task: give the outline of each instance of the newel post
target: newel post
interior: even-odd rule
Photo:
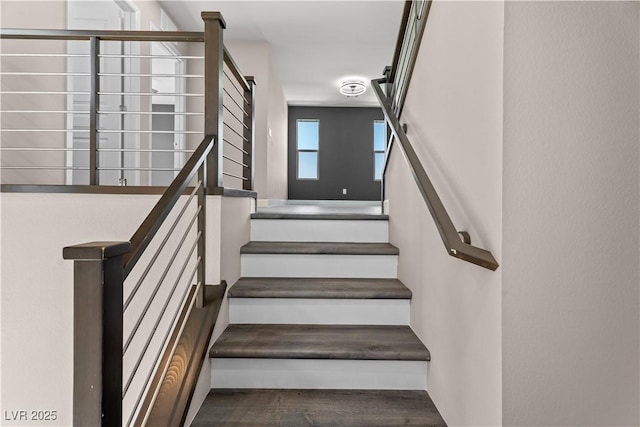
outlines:
[[[216,187],[223,187],[223,181],[223,72],[224,54],[223,31],[226,27],[225,21],[219,12],[202,12],[201,16],[204,22],[204,80],[205,84],[204,95],[204,135],[216,135],[216,144],[207,159],[207,187],[210,191]]]
[[[248,166],[243,168],[243,190],[254,191],[254,180],[255,158],[254,154],[255,126],[255,90],[256,82],[254,76],[244,76],[249,86],[249,90],[244,90],[244,96],[245,100],[244,107],[244,134],[245,142],[244,144],[243,163]]]
[[[122,355],[123,347],[123,283],[124,279],[123,256],[131,250],[131,242],[92,242],[63,248],[63,257],[74,261],[74,351],[73,396],[73,426],[122,426],[122,397],[123,375]]]

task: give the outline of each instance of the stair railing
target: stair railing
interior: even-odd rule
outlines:
[[[391,131],[382,176],[382,203],[385,199],[385,177],[392,148],[395,140],[399,143],[420,192],[434,220],[443,243],[449,255],[491,270],[496,270],[499,266],[492,253],[484,249],[472,245],[469,232],[457,230],[410,142],[399,119],[404,103],[432,2],[428,0],[406,1],[392,68],[388,66],[384,71],[385,77],[381,79],[373,79],[371,83],[382,108],[387,123]],[[386,94],[381,86],[386,85]]]
[[[206,284],[206,243],[207,239],[206,210],[209,183],[221,185],[224,162],[220,130],[225,126],[223,118],[223,75],[224,49],[222,43],[223,18],[216,12],[202,12],[205,23],[205,62],[204,117],[215,121],[204,121],[205,136],[129,241],[91,242],[63,248],[63,258],[74,260],[74,336],[73,425],[101,426],[183,425],[226,286],[210,286]],[[253,116],[251,79],[246,79],[242,103],[244,110],[245,147],[252,145]],[[252,184],[249,168],[243,166],[245,181]],[[227,53],[235,74],[241,75]],[[252,165],[248,157],[245,165]]]
[[[2,98],[0,136],[0,183],[2,191],[88,191],[88,187],[97,192],[127,192],[105,187],[123,186],[154,187],[168,185],[180,170],[204,134],[218,136],[218,141],[211,155],[216,157],[217,162],[210,162],[207,189],[211,194],[222,194],[230,189],[253,190],[253,99],[255,80],[242,76],[223,43],[224,20],[217,12],[204,12],[205,32],[1,29],[0,73]],[[153,129],[153,120],[173,116],[173,130]],[[179,62],[181,71],[171,74],[154,69],[167,61]],[[172,98],[177,111],[155,111],[151,104],[161,103]],[[151,85],[157,78],[172,79],[175,89],[158,89]],[[154,137],[170,136],[174,143],[171,147],[159,147]],[[156,45],[161,45],[169,53],[157,53]],[[216,79],[205,78],[205,73],[217,75]]]

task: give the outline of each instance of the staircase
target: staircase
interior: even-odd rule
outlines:
[[[343,213],[308,214],[286,213],[255,213],[251,221],[251,241],[241,248],[241,279],[228,291],[230,324],[211,349],[212,367],[211,373],[212,389],[196,417],[192,426],[287,426],[322,425],[347,426],[446,425],[425,390],[430,353],[409,327],[411,291],[396,279],[399,250],[388,242],[388,219],[386,215]]]

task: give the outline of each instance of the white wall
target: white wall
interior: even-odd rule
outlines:
[[[37,194],[1,193],[1,290],[1,335],[2,374],[0,411],[27,409],[48,409],[58,411],[58,423],[53,425],[71,425],[72,413],[73,348],[73,262],[62,260],[62,247],[89,241],[128,240],[158,199],[158,195]],[[208,196],[207,201],[207,222],[209,230],[207,244],[207,283],[216,284],[220,282],[221,213],[221,196]],[[161,269],[178,239],[171,239],[156,265]],[[151,293],[152,287],[145,283],[128,313],[137,310],[136,300],[143,300]],[[125,283],[125,298],[132,284],[140,269],[136,267]],[[136,358],[125,359],[125,374],[126,378]],[[135,320],[125,316],[125,338]],[[125,399],[125,409],[130,408],[135,401],[135,394]],[[32,425],[32,422],[6,422],[6,425]],[[149,330],[153,322],[142,323],[141,330]],[[142,384],[136,376],[131,390]],[[187,238],[186,250],[194,239]],[[139,370],[146,373],[146,361]],[[161,304],[152,305],[151,311],[158,309]],[[155,266],[151,274],[159,275]],[[134,353],[137,345],[135,340],[132,346]],[[184,218],[191,219],[188,210]],[[173,284],[173,278],[166,283]],[[141,375],[141,382],[147,376]]]
[[[272,133],[267,137],[268,157],[268,166],[267,177],[268,183],[267,194],[267,198],[271,200],[284,200],[288,198],[288,141],[288,107],[284,95],[283,89],[274,67],[272,60],[269,67],[269,114],[267,122],[268,130]]]
[[[72,194],[20,194],[2,193],[1,223],[2,227],[2,276],[2,338],[2,411],[25,409],[46,409],[58,411],[58,425],[71,425],[72,413],[73,326],[73,263],[62,259],[62,247],[89,241],[112,240],[128,240],[160,196],[132,196]],[[5,425],[31,425],[31,422],[11,423]]]
[[[501,263],[502,217],[502,118],[503,2],[435,2],[432,7],[401,121],[408,123],[408,135],[457,227],[470,232],[474,244],[492,251],[497,260]],[[413,292],[411,311],[411,326],[433,354],[428,374],[428,391],[448,425],[501,425],[501,303],[502,281],[500,270],[492,272],[448,256],[425,204],[419,193],[399,148],[395,146],[387,176],[387,196],[390,202],[390,240],[400,248],[399,277]]]
[[[229,41],[225,44],[243,74],[254,76],[256,80],[255,131],[254,153],[255,159],[255,189],[258,193],[259,199],[287,199],[287,194],[287,137],[286,133],[287,125],[286,106],[282,88],[278,78],[274,72],[272,52],[269,43],[262,41]],[[273,136],[269,137],[269,128]]]
[[[506,425],[639,425],[639,225],[639,167],[640,63],[639,2],[507,2],[505,9],[504,126],[503,263],[503,420]]]

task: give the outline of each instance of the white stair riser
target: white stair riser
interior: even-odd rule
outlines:
[[[299,298],[229,298],[229,317],[230,323],[291,324],[339,324],[362,325],[408,325],[410,316],[410,300],[406,299],[333,299]]]
[[[313,359],[252,359],[230,358],[213,358],[211,368],[211,388],[276,388],[299,389],[368,389],[391,390],[426,390],[427,380],[427,362],[422,361]]]
[[[397,274],[397,255],[324,255],[276,254],[241,254],[241,273],[243,277],[295,277],[358,278],[395,278]]]
[[[253,219],[251,223],[251,241],[286,241],[309,242],[388,242],[388,221],[378,220],[273,220]]]

